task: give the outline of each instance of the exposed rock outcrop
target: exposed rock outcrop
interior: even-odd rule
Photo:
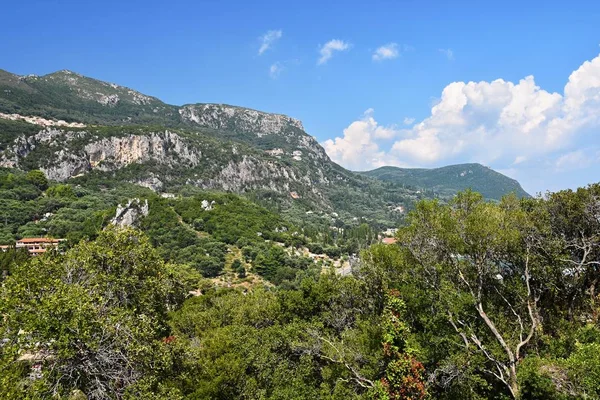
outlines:
[[[132,134],[99,139],[89,131],[65,131],[54,128],[48,128],[30,137],[22,136],[16,139],[11,147],[0,154],[0,167],[17,168],[21,166],[22,161],[39,147],[43,147],[45,151],[52,151],[52,155],[39,167],[49,179],[60,181],[97,169],[103,171],[113,171],[131,164],[152,161],[170,166],[174,165],[195,167],[203,155],[199,148],[192,148],[179,136],[175,133],[168,131],[158,133],[152,132],[144,135]],[[68,146],[77,139],[89,142],[85,145]],[[163,186],[154,181],[154,186],[158,189]]]
[[[140,220],[147,216],[149,212],[148,200],[141,201],[141,200],[137,198],[131,200],[124,206],[119,204],[116,211],[115,217],[111,220],[111,224],[121,228],[130,227],[139,227]]]
[[[193,105],[185,105],[179,109],[179,114],[184,121],[192,122],[200,126],[207,127],[219,130],[230,130],[241,131],[254,134],[258,136],[272,134],[282,134],[285,129],[290,127],[304,131],[301,121],[284,115],[267,113],[245,108],[213,104],[195,104]]]
[[[148,135],[130,135],[123,137],[112,137],[93,142],[85,146],[84,149],[92,168],[97,168],[101,170],[108,170],[117,169],[130,164],[154,160],[161,162],[172,161],[168,157],[176,155],[180,162],[185,162],[191,166],[196,166],[201,156],[200,150],[191,150],[177,134],[167,131],[163,133],[152,133]]]

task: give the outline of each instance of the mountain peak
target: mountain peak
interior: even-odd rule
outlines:
[[[381,167],[371,171],[361,172],[363,174],[384,181],[396,183],[414,187],[432,190],[441,196],[448,197],[452,196],[458,192],[469,188],[480,193],[486,198],[499,201],[503,195],[513,192],[520,197],[530,197],[517,181],[498,172],[487,166],[477,163],[465,163],[429,169],[423,168],[402,168],[389,166]]]

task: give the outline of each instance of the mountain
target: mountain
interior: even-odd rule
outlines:
[[[142,125],[175,128],[202,129],[218,131],[217,137],[242,141],[265,150],[281,148],[290,152],[300,149],[307,150],[319,158],[326,158],[325,152],[318,144],[314,138],[306,133],[300,121],[283,115],[262,112],[241,107],[219,104],[188,104],[180,107],[166,104],[154,97],[148,96],[126,87],[89,78],[68,70],[64,70],[42,76],[19,76],[0,70],[0,113],[13,114],[28,116],[33,115],[45,118],[96,125],[114,126]]]
[[[399,185],[390,185],[349,171],[332,162],[315,138],[305,132],[301,122],[291,117],[222,104],[192,104],[181,106],[168,105],[155,98],[121,86],[92,79],[70,71],[61,71],[43,76],[19,76],[2,71],[0,77],[0,166],[25,170],[40,169],[52,180],[86,184],[107,185],[113,182],[133,182],[160,192],[177,192],[195,187],[243,193],[298,220],[307,217],[306,212],[325,215],[334,214],[347,221],[365,219],[386,225],[394,224],[403,216],[394,210],[400,206],[407,207],[422,196]]]
[[[487,199],[500,200],[502,196],[513,192],[520,197],[531,197],[528,193],[524,191],[519,182],[480,164],[474,163],[453,165],[433,169],[409,168],[401,168],[388,166],[365,172],[361,172],[361,174],[387,182],[402,184],[422,190],[429,190],[441,197],[450,197],[462,190],[471,189],[480,193]]]
[[[121,182],[135,183],[159,192],[175,193],[188,192],[194,188],[227,191],[243,194],[268,207],[283,213],[293,220],[302,221],[308,218],[307,213],[323,216],[329,225],[332,217],[349,222],[364,219],[380,226],[394,226],[403,218],[403,210],[408,210],[415,201],[432,195],[417,188],[438,188],[444,180],[415,184],[400,180],[387,180],[349,171],[331,161],[316,139],[307,133],[299,120],[287,116],[222,104],[191,104],[180,106],[166,104],[159,99],[122,86],[90,78],[68,70],[64,70],[42,76],[20,76],[0,70],[0,167],[24,170],[40,169],[52,180],[91,186],[109,186]],[[512,187],[504,186],[497,190],[506,194]]]

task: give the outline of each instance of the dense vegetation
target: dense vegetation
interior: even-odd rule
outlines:
[[[265,247],[263,255],[247,250],[230,265],[235,272],[254,258],[254,268],[275,276],[290,267],[284,247],[270,244],[236,223],[229,229],[224,222],[243,211],[251,221],[249,231],[259,228],[277,235],[286,224],[273,216],[262,222],[256,205],[231,195],[183,199],[154,199],[152,207],[172,217],[148,217],[150,221],[182,221],[182,225],[165,225],[163,234],[157,233],[158,227],[143,226],[153,243],[141,231],[106,229],[92,241],[85,240],[63,254],[49,254],[36,258],[10,256],[11,266],[0,288],[0,312],[4,319],[0,329],[0,392],[3,398],[89,398],[220,399],[243,398],[296,399],[311,398],[346,399],[559,399],[600,398],[600,305],[597,290],[600,261],[600,184],[585,188],[551,194],[545,199],[521,199],[510,195],[495,205],[473,192],[462,192],[446,205],[434,200],[421,201],[397,235],[398,245],[375,245],[363,251],[351,275],[324,273],[312,266],[295,265],[302,272],[251,287],[226,288],[202,277],[191,265],[176,258],[182,248],[170,248],[162,238],[173,228],[200,224],[221,239],[249,249]],[[215,202],[211,211],[194,205],[203,199]],[[232,203],[231,210],[218,209]],[[29,176],[38,185],[45,183]]]
[[[126,204],[129,199],[136,198],[149,201],[149,214],[137,222],[136,226],[148,235],[152,243],[165,261],[189,265],[209,279],[224,276],[246,278],[246,269],[256,264],[254,272],[267,280],[277,283],[295,279],[296,275],[316,266],[314,260],[306,257],[307,252],[326,255],[329,260],[339,259],[358,252],[378,239],[373,228],[359,221],[349,225],[339,220],[335,230],[330,229],[330,219],[319,217],[305,220],[301,225],[295,225],[279,215],[249,200],[233,194],[192,189],[178,197],[166,199],[145,188],[130,184],[119,184],[113,181],[101,186],[91,177],[80,184],[65,184],[49,182],[39,170],[33,170],[27,173],[16,170],[0,169],[0,244],[10,244],[23,237],[48,236],[68,239],[64,246],[69,247],[84,239],[94,239],[100,231],[106,227],[114,216],[118,204]],[[0,261],[3,270],[7,270],[9,263]],[[235,260],[244,264],[231,266]]]
[[[373,177],[385,182],[401,184],[414,187],[424,191],[430,191],[441,197],[445,198],[454,196],[457,192],[469,189],[481,193],[486,199],[499,200],[506,194],[513,192],[520,197],[529,197],[517,181],[509,178],[491,169],[480,164],[471,163],[454,165],[431,169],[417,168],[402,168],[386,166],[362,173],[367,176]]]
[[[45,129],[23,122],[0,120],[0,161],[14,169],[0,168],[0,243],[10,247],[0,254],[0,399],[372,399],[600,399],[600,184],[530,199],[517,183],[477,164],[427,171],[386,168],[371,172],[378,180],[353,173],[331,162],[312,138],[286,117],[269,121],[282,130],[265,134],[261,121],[249,123],[245,109],[209,105],[207,114],[220,116],[211,127],[180,116],[181,108],[124,88],[64,71],[42,77],[19,77],[0,70],[0,111],[85,122],[86,128]],[[60,248],[35,257],[12,245],[19,238],[44,235],[67,239]],[[397,245],[378,244],[382,230],[397,226]],[[141,142],[148,143],[118,159],[99,156]],[[126,205],[132,216],[124,228],[114,217]],[[43,171],[67,171],[62,182],[49,181]],[[124,162],[145,150],[150,157]],[[282,147],[284,155],[264,151]],[[302,159],[291,154],[302,147]]]

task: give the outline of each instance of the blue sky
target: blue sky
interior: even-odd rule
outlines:
[[[386,164],[431,167],[461,162],[481,162],[518,179],[529,192],[555,190],[600,181],[600,1],[504,1],[500,2],[464,1],[283,2],[132,1],[48,1],[16,1],[4,5],[0,28],[0,68],[19,74],[46,74],[63,68],[130,87],[173,104],[204,102],[227,103],[291,115],[302,120],[307,131],[320,141],[334,160],[351,169],[367,169]]]

